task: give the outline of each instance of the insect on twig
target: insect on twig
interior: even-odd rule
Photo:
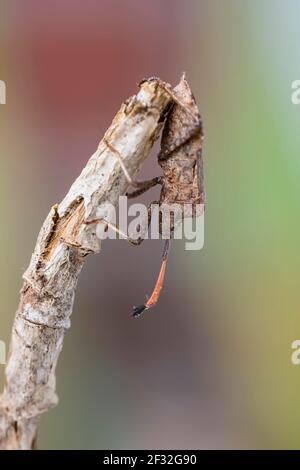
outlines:
[[[179,83],[173,90],[158,78],[154,77],[147,80],[157,80],[162,87],[171,95],[173,103],[167,115],[161,139],[161,149],[158,155],[158,162],[162,169],[163,175],[143,182],[133,181],[128,173],[123,161],[122,155],[106,141],[106,145],[115,153],[119,160],[125,176],[134,190],[127,194],[128,198],[135,198],[159,183],[161,186],[159,205],[166,204],[171,205],[176,204],[182,206],[186,204],[192,204],[193,209],[192,216],[197,217],[196,203],[204,205],[205,200],[202,152],[203,133],[201,117],[193,95],[184,74]],[[165,275],[167,258],[170,246],[170,240],[166,239],[164,247],[161,268],[152,294],[146,303],[133,308],[132,314],[135,318],[140,316],[142,312],[156,305],[163,285]],[[119,233],[118,228],[102,219],[95,219],[86,223],[102,222]],[[134,245],[138,245],[143,241],[143,237],[136,240],[124,237]],[[174,219],[170,220],[170,233],[172,238],[174,231]],[[151,204],[148,210],[148,227],[151,221]],[[161,222],[160,224],[160,233],[162,233]]]

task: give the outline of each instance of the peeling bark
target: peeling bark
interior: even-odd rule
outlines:
[[[158,80],[152,79],[141,82],[139,93],[127,100],[122,106],[95,152],[60,204],[53,206],[41,229],[29,266],[24,275],[24,284],[21,291],[20,302],[13,325],[9,356],[6,371],[6,385],[0,401],[0,449],[33,449],[35,446],[39,416],[56,405],[58,401],[55,389],[55,369],[62,348],[65,331],[69,328],[77,281],[86,256],[100,251],[101,244],[95,233],[95,227],[84,222],[96,216],[110,221],[110,213],[107,209],[108,203],[117,205],[119,196],[125,194],[128,188],[128,183],[121,168],[118,157],[106,145],[105,140],[119,151],[130,175],[135,177],[158,135],[164,120],[165,113],[172,101],[166,85]]]

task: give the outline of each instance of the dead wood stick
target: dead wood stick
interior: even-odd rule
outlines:
[[[124,163],[129,174],[133,177],[137,174],[158,135],[164,120],[164,115],[171,101],[171,97],[163,83],[155,79],[149,79],[141,83],[139,92],[123,104],[96,150],[62,202],[52,208],[41,229],[29,266],[24,275],[24,284],[21,291],[20,302],[13,325],[8,363],[6,369],[6,385],[0,401],[0,449],[34,449],[39,416],[57,404],[58,400],[55,390],[55,369],[62,346],[65,332],[69,327],[77,281],[86,256],[100,251],[100,242],[95,233],[95,226],[85,224],[86,220],[91,219],[100,213],[107,218],[106,207],[108,203],[117,205],[119,196],[125,194],[129,186],[116,154],[110,150],[110,146],[116,148],[124,158]]]

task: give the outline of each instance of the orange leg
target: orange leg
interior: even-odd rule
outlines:
[[[163,253],[162,260],[161,268],[154,288],[153,292],[148,300],[145,304],[137,306],[133,308],[132,316],[135,318],[139,317],[144,311],[156,305],[158,301],[161,290],[163,286],[165,276],[166,268],[167,257],[169,252],[170,244],[170,240],[166,240]]]

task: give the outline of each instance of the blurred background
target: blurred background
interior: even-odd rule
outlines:
[[[202,114],[205,128],[204,158],[207,199],[205,222],[205,245],[202,251],[185,251],[183,241],[174,243],[169,261],[166,284],[158,306],[136,322],[128,316],[133,304],[140,304],[151,291],[159,268],[162,246],[161,241],[146,241],[137,249],[124,241],[106,240],[101,254],[88,259],[79,281],[71,329],[67,332],[57,371],[58,406],[42,418],[39,435],[39,447],[43,449],[192,448],[205,449],[300,448],[300,366],[291,365],[291,341],[300,338],[299,293],[300,106],[291,104],[291,82],[300,78],[299,33],[300,3],[296,0],[205,0],[155,0],[142,2],[137,0],[38,1],[2,0],[0,8],[0,79],[7,83],[7,105],[0,106],[1,168],[0,174],[1,244],[0,294],[1,298],[0,338],[8,343],[23,272],[27,266],[39,229],[52,204],[60,201],[93,152],[122,102],[137,91],[137,84],[142,78],[155,75],[175,85],[185,69]],[[141,177],[150,177],[159,173],[155,148],[143,168]],[[150,202],[158,194],[155,188],[145,199]],[[4,367],[0,366],[1,389],[3,385]]]

